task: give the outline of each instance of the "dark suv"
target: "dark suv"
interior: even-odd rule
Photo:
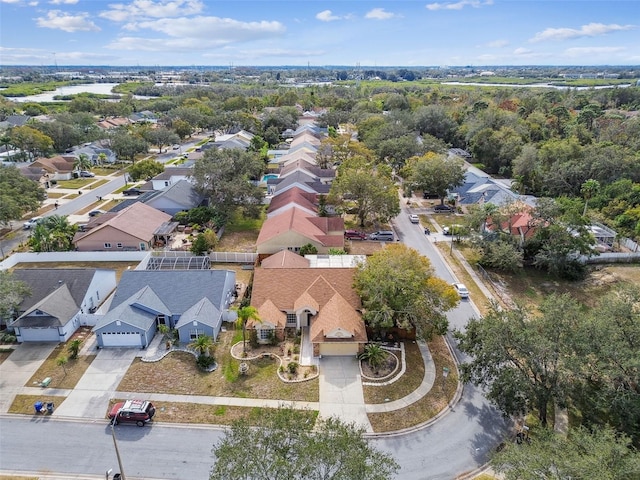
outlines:
[[[152,420],[155,414],[155,408],[151,402],[142,400],[126,400],[128,401],[116,403],[109,412],[109,418],[114,425],[121,423],[134,423],[138,426],[141,427]]]
[[[135,187],[133,187],[128,189],[127,189],[122,192],[124,196],[140,195],[144,192],[139,188]]]

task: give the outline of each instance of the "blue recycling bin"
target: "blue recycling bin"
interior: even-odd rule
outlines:
[[[48,414],[52,414],[54,410],[54,403],[52,402],[47,402],[46,406],[47,412]]]
[[[38,401],[34,403],[34,407],[35,411],[36,414],[41,413],[41,412],[43,408],[43,402],[39,401]]]

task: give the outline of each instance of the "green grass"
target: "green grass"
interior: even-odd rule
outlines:
[[[75,179],[58,181],[57,185],[61,188],[72,189],[79,189],[84,187],[93,182],[94,182],[94,178],[79,178]]]
[[[225,232],[232,233],[236,232],[255,231],[259,231],[266,217],[264,209],[259,218],[257,219],[246,218],[242,216],[240,211],[236,211],[230,221],[226,224],[225,228]]]
[[[11,97],[20,97],[39,94],[55,90],[59,87],[73,85],[75,82],[65,81],[52,81],[48,82],[25,82],[18,84],[11,85],[11,84],[0,85],[7,88],[1,91],[0,95]]]

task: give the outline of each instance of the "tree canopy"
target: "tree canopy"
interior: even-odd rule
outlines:
[[[35,226],[29,239],[29,244],[34,252],[42,252],[69,251],[73,249],[73,245],[72,241],[77,229],[77,225],[70,224],[66,216],[53,215],[46,217]]]
[[[13,312],[27,296],[31,295],[31,290],[27,284],[15,278],[12,273],[7,270],[0,270],[0,324],[10,316]]]
[[[399,467],[391,455],[375,449],[363,436],[364,429],[343,422],[335,418],[317,419],[309,412],[282,407],[277,409],[258,409],[250,418],[235,421],[212,451],[215,461],[211,471],[211,479],[224,478],[228,480],[386,480],[393,478]]]
[[[377,166],[361,157],[348,158],[339,168],[337,176],[332,185],[329,194],[329,201],[345,211],[353,210],[359,221],[361,227],[367,222],[376,222],[386,223],[400,213],[400,208],[397,188],[390,176],[390,172],[382,165]]]
[[[37,210],[45,198],[45,191],[35,182],[23,176],[16,167],[0,165],[0,224],[7,225],[10,221],[22,218],[26,213]]]
[[[464,164],[460,158],[449,159],[446,155],[440,155],[430,152],[421,157],[410,158],[402,173],[407,183],[409,191],[420,190],[424,192],[437,195],[443,204],[448,190],[452,189],[458,186],[462,185],[465,173]]]
[[[458,296],[453,287],[435,275],[428,259],[416,251],[402,244],[395,243],[388,246],[369,257],[366,263],[359,267],[354,282],[355,289],[362,298],[364,310],[363,318],[373,328],[380,332],[393,327],[409,329],[414,328],[418,337],[427,339],[436,334],[444,334],[449,326],[445,313],[456,306],[458,302]]]
[[[256,217],[260,210],[264,193],[254,182],[259,179],[263,171],[264,165],[257,152],[246,152],[239,149],[220,150],[216,149],[208,149],[200,160],[194,165],[193,176],[197,188],[208,197],[211,205],[228,218],[237,207],[242,207],[247,216]]]

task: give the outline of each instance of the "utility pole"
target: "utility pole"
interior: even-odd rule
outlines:
[[[114,444],[117,460],[120,472],[120,479],[122,480],[126,480],[119,451],[117,444],[114,427],[115,419],[114,420],[111,425],[112,429],[112,436]]]

